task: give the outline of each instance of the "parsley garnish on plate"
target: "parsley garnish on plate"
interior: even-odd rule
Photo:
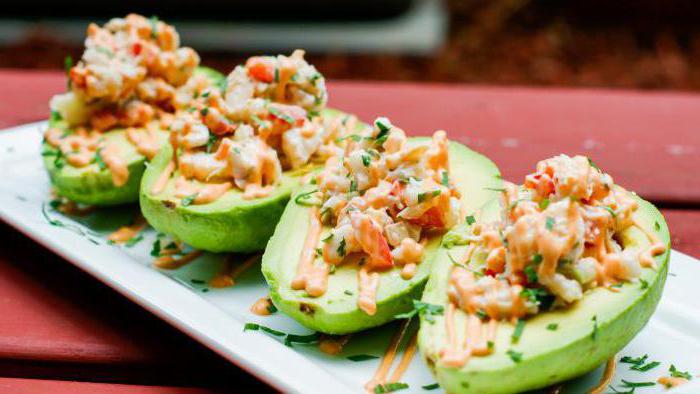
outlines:
[[[254,331],[262,331],[270,334],[276,336],[282,336],[286,335],[285,333],[277,330],[272,329],[268,327],[264,326],[254,323],[246,323],[243,331],[253,330]]]
[[[413,309],[408,312],[396,315],[395,316],[396,319],[409,319],[417,314],[420,316],[424,317],[426,321],[430,323],[434,323],[434,316],[443,315],[444,311],[444,306],[432,304],[413,299]]]
[[[375,386],[373,392],[376,394],[380,394],[393,392],[409,388],[408,384],[400,382],[391,382],[389,383],[379,384]]]
[[[359,355],[355,355],[349,356],[346,358],[354,362],[358,362],[381,358],[378,356],[371,355],[365,354],[357,354]]]
[[[473,215],[470,215],[466,216],[466,223],[471,226],[473,224],[477,221],[476,220]]]
[[[421,386],[422,389],[430,391],[430,390],[434,390],[439,388],[440,387],[439,383],[434,383],[432,384]]]
[[[691,380],[692,378],[691,374],[686,371],[681,371],[676,368],[675,365],[672,364],[669,369],[669,371],[672,377],[681,378]]]

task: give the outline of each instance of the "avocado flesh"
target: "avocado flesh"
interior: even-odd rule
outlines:
[[[119,187],[115,186],[112,180],[111,172],[108,168],[100,169],[97,162],[84,167],[74,167],[64,162],[62,169],[55,166],[55,155],[44,155],[43,161],[49,175],[52,184],[58,195],[79,203],[98,206],[107,206],[137,202],[142,176],[145,170],[146,157],[140,154],[127,138],[125,129],[120,128],[105,132],[104,137],[107,142],[116,144],[127,163],[129,174],[127,183]],[[197,67],[195,74],[204,75],[215,83],[225,78],[222,73],[206,67]],[[50,119],[49,127],[69,130],[69,125],[62,120]],[[43,141],[42,146],[42,152],[57,152],[57,149]],[[162,144],[168,140],[168,132],[164,130],[159,134]]]
[[[380,282],[377,294],[377,311],[372,317],[357,307],[358,289],[357,266],[344,265],[338,266],[328,279],[328,288],[325,294],[316,298],[309,297],[304,290],[293,290],[290,286],[296,272],[309,224],[310,207],[300,205],[290,201],[265,251],[262,261],[262,271],[270,288],[270,297],[277,308],[310,329],[330,334],[346,334],[381,325],[394,319],[394,315],[410,311],[413,307],[412,300],[419,298],[430,272],[431,265],[440,244],[440,235],[433,237],[425,247],[424,256],[414,277],[406,281],[400,277],[400,267],[380,273]],[[498,187],[502,184],[497,167],[488,158],[452,141],[449,148],[450,162],[450,180],[460,190],[466,211],[470,213],[490,199],[496,196],[497,192],[485,188]],[[410,144],[426,138],[410,138]],[[314,189],[310,185],[299,192]],[[331,230],[327,225],[323,232]]]
[[[176,237],[194,248],[214,252],[251,252],[264,249],[267,242],[272,235],[292,192],[300,186],[301,177],[319,167],[310,165],[300,169],[283,172],[280,182],[268,197],[247,200],[243,198],[243,192],[235,187],[210,204],[181,206],[181,198],[174,197],[174,183],[178,174],[176,170],[161,194],[151,195],[152,187],[173,157],[173,148],[167,143],[151,162],[143,177],[140,202],[143,215],[156,230]],[[340,117],[346,115],[338,110],[327,109],[321,114],[326,117]]]
[[[637,197],[640,206],[633,216],[639,223],[657,235],[660,241],[667,245],[666,252],[656,257],[657,269],[643,268],[641,278],[649,283],[645,290],[639,283],[624,283],[617,293],[603,288],[595,288],[584,293],[584,298],[568,308],[542,313],[528,319],[518,343],[510,344],[515,325],[505,322],[499,322],[496,336],[494,353],[485,357],[473,357],[461,368],[452,368],[442,365],[438,353],[447,345],[444,316],[435,316],[434,325],[422,319],[418,338],[419,348],[442,388],[451,393],[512,393],[541,388],[582,375],[594,369],[621,350],[642,329],[653,313],[659,301],[667,274],[670,251],[670,238],[667,226],[661,213],[651,204]],[[424,302],[446,306],[448,302],[447,289],[448,277],[452,263],[447,253],[453,256],[463,255],[466,245],[450,249],[440,248],[422,298]],[[649,245],[646,235],[636,227],[622,232],[621,240],[625,248],[643,248]],[[500,207],[494,202],[485,207],[482,213],[485,220],[498,218]],[[463,332],[465,314],[459,311],[456,315],[456,332]],[[522,360],[516,364],[506,352],[510,349],[522,353]],[[553,331],[546,328],[551,323],[559,324],[557,330]],[[594,336],[593,315],[597,320],[597,329]]]

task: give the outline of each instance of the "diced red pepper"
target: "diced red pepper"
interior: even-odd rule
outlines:
[[[246,63],[246,67],[251,77],[261,82],[270,83],[274,81],[274,73],[275,67],[271,59],[263,57],[250,57]]]

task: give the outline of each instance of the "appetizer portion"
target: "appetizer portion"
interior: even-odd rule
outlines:
[[[111,205],[136,201],[145,162],[153,157],[167,139],[167,130],[172,122],[176,111],[186,110],[192,97],[207,87],[214,85],[224,77],[215,71],[198,67],[200,59],[193,49],[180,46],[179,36],[173,27],[154,18],[148,19],[136,14],[131,14],[123,18],[114,18],[102,27],[92,23],[88,26],[84,53],[79,62],[72,67],[68,62],[68,92],[54,96],[51,100],[51,118],[44,137],[43,150],[44,162],[57,193],[73,201],[94,205]]]
[[[506,183],[500,204],[496,200],[445,236],[422,300],[442,311],[442,315],[422,319],[419,340],[421,350],[444,390],[453,393],[511,393],[540,388],[581,375],[597,367],[627,344],[650,318],[658,302],[667,275],[670,238],[664,218],[654,206],[614,183],[611,177],[599,169],[586,157],[561,155],[539,162],[535,172],[527,176],[522,187]]]
[[[263,249],[272,234],[292,191],[298,187],[302,176],[312,171],[330,155],[336,153],[335,141],[355,126],[354,118],[325,108],[327,97],[324,78],[315,68],[304,60],[304,51],[298,50],[291,55],[252,57],[243,65],[237,67],[227,76],[225,90],[205,90],[191,101],[187,110],[179,112],[171,124],[170,144],[164,147],[146,172],[141,192],[141,208],[148,222],[158,231],[172,235],[195,248],[215,252],[245,252]]]
[[[270,296],[275,306],[309,328],[329,334],[344,334],[380,325],[411,309],[413,299],[419,297],[430,271],[431,264],[443,233],[464,219],[464,212],[471,211],[498,195],[488,186],[500,186],[497,167],[486,158],[455,142],[449,142],[444,131],[437,131],[432,138],[407,138],[403,130],[394,126],[385,118],[378,118],[372,128],[366,127],[340,141],[342,151],[328,159],[323,170],[288,204],[263,257],[262,271],[270,287]]]

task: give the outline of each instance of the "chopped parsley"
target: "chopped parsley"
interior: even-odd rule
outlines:
[[[660,231],[661,227],[660,223],[657,221],[655,221],[654,226],[656,231]]]
[[[473,215],[468,215],[466,218],[466,223],[471,226],[473,224],[477,221],[476,220]]]
[[[399,382],[391,382],[389,383],[379,384],[375,386],[373,392],[376,394],[380,394],[393,392],[409,388],[409,385],[407,383]]]
[[[430,323],[434,323],[434,316],[443,315],[444,311],[444,306],[432,304],[413,299],[413,309],[408,312],[396,315],[395,316],[396,319],[409,319],[417,314],[420,316],[424,317],[426,321]]]
[[[442,172],[441,182],[443,186],[449,187],[449,179],[447,170]]]
[[[639,278],[640,286],[641,289],[647,289],[649,287],[649,283],[648,281],[641,278]]]
[[[55,110],[51,110],[50,115],[50,121],[53,122],[57,122],[62,120],[63,119],[60,113],[61,112],[59,112]]]
[[[338,246],[336,251],[339,256],[344,257],[346,254],[346,241],[344,237],[343,237],[340,242]]]
[[[539,305],[547,304],[548,300],[551,296],[545,289],[539,288],[525,288],[521,291],[520,295],[525,298],[530,300],[530,301]]]
[[[152,247],[150,254],[151,256],[155,257],[159,257],[161,254],[161,244],[160,239],[156,239],[153,244]]]
[[[389,132],[392,126],[388,119],[381,117],[375,120],[375,125],[379,130],[379,132],[375,138],[375,144],[382,145],[388,138]]]
[[[210,154],[214,146],[217,141],[217,136],[213,134],[210,134],[206,145],[206,152]]]
[[[680,371],[672,364],[669,369],[669,373],[670,373],[672,377],[681,378],[691,380],[692,378],[691,374],[686,371]]]
[[[600,172],[602,172],[598,166],[594,163],[590,157],[586,158],[588,159],[589,165]]]
[[[306,335],[287,334],[284,341],[285,346],[292,347],[294,343],[303,344],[312,344],[318,342],[320,335],[318,332],[314,332],[314,333]]]
[[[543,256],[539,253],[535,253],[537,254],[533,255],[532,262],[534,264],[540,264],[543,260]]]
[[[153,39],[157,39],[158,37],[158,26],[159,18],[154,15],[150,17],[151,33],[151,38]]]
[[[276,306],[274,304],[270,303],[266,306],[267,311],[271,314],[273,314],[277,312],[278,310]]]
[[[441,194],[441,190],[438,189],[431,192],[427,192],[419,193],[417,197],[418,201],[418,203],[421,203],[427,200],[427,199],[431,199]]]
[[[102,148],[98,148],[95,154],[94,161],[98,166],[100,170],[107,168],[107,166],[102,156]]]
[[[181,202],[182,206],[188,206],[192,204],[196,198],[198,194],[199,193],[194,193],[190,195],[183,198]]]
[[[344,137],[342,137],[336,138],[336,142],[341,142],[345,140],[350,139],[354,141],[354,142],[358,142],[362,140],[364,138],[363,137],[357,134],[351,134]]]
[[[545,225],[547,230],[552,231],[553,228],[555,224],[555,219],[552,217],[548,217],[547,216]]]
[[[434,383],[432,384],[421,386],[422,389],[430,391],[430,390],[434,390],[440,388],[440,386],[438,383]]]
[[[353,292],[349,290],[345,290],[344,293],[345,294],[351,296],[354,294]]]
[[[333,233],[331,231],[326,237],[321,240],[323,243],[327,243],[331,241],[333,237]]]
[[[306,206],[314,206],[319,205],[308,201],[312,196],[314,194],[318,192],[318,189],[314,189],[308,192],[298,194],[294,199],[294,202],[299,205]]]
[[[525,325],[525,320],[523,319],[518,319],[513,333],[511,336],[511,342],[513,343],[517,343],[522,335]]]
[[[378,359],[379,357],[377,356],[365,354],[360,354],[356,355],[348,356],[347,359],[348,359],[355,362],[368,361],[366,360]]]
[[[609,206],[607,206],[603,205],[602,208],[609,212],[612,217],[615,218],[616,218],[616,214],[614,210]]]
[[[660,365],[661,363],[657,361],[652,361],[652,362],[642,365],[634,365],[629,369],[644,372],[648,371]]]
[[[64,58],[64,70],[68,78],[67,81],[67,89],[70,90],[72,86],[72,80],[70,77],[70,70],[72,69],[73,65],[73,61],[72,56],[68,55]]]
[[[268,109],[270,113],[276,117],[277,118],[282,120],[291,125],[295,124],[294,123],[294,119],[290,116],[286,114],[283,113],[274,107],[269,107]]]
[[[480,320],[485,320],[488,318],[488,314],[485,311],[481,310],[477,310],[475,313]]]
[[[368,155],[362,154],[362,156],[361,156],[363,164],[365,167],[369,167],[369,166],[371,162],[371,157]]]
[[[144,239],[142,234],[139,234],[135,236],[126,241],[125,244],[126,247],[132,247]]]
[[[208,115],[209,111],[209,107],[205,107],[200,110],[200,114],[204,117],[206,117]]]
[[[550,200],[547,198],[543,198],[539,203],[539,207],[541,210],[545,210],[549,205],[550,204]]]
[[[511,359],[513,362],[517,363],[521,361],[522,359],[523,353],[515,351],[511,349],[509,349],[506,353]]]
[[[357,181],[356,183],[355,179],[352,179],[350,183],[350,187],[349,191],[350,193],[358,191],[357,190]]]
[[[198,279],[191,279],[190,281],[194,284],[205,284],[206,282],[204,280]]]
[[[275,66],[274,73],[274,82],[279,82],[280,78],[279,73],[279,69],[276,67]]]
[[[653,382],[631,382],[623,379],[621,380],[624,388],[631,388],[646,387],[653,386],[657,383]]]
[[[505,188],[497,188],[485,187],[487,188],[483,188],[486,190],[498,192],[504,192],[506,191]]]
[[[538,279],[538,276],[535,268],[533,265],[529,265],[525,267],[524,272],[527,278],[527,282],[530,283],[537,283]]]
[[[264,326],[254,323],[246,323],[244,327],[244,332],[249,330],[256,331],[262,331],[270,334],[276,336],[282,336],[286,335],[285,333],[277,330],[272,329],[268,327]]]
[[[556,331],[558,328],[558,324],[556,323],[551,323],[546,326],[546,329],[552,331]]]

